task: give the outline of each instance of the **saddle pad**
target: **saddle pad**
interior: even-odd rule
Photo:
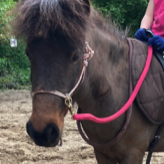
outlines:
[[[149,70],[145,79],[139,91],[135,100],[142,111],[151,122],[155,124],[161,124],[164,120],[164,72],[160,64],[154,55],[153,55]],[[135,87],[142,72],[144,68],[147,57],[148,52],[148,48],[146,44],[135,39],[130,39],[132,43],[133,50],[132,61],[132,80],[133,88]]]

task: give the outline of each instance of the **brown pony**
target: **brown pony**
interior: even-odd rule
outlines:
[[[31,73],[32,93],[39,93],[34,95],[32,101],[33,108],[31,116],[27,124],[27,132],[37,145],[49,147],[57,145],[61,139],[64,122],[64,118],[68,111],[68,107],[66,106],[63,98],[49,93],[56,90],[62,93],[69,93],[76,84],[80,76],[83,65],[83,56],[85,53],[85,40],[89,43],[90,47],[94,50],[94,57],[90,60],[83,79],[71,97],[76,101],[81,110],[81,113],[90,113],[99,117],[106,117],[111,115],[120,109],[125,104],[128,99],[129,93],[129,67],[128,60],[129,48],[126,37],[126,33],[119,30],[110,22],[105,21],[101,15],[90,6],[89,0],[21,0],[18,4],[16,9],[17,15],[15,22],[15,35],[18,37],[23,37],[27,43],[26,53],[31,63]],[[109,147],[105,147],[101,149],[94,148],[97,161],[100,164],[142,164],[144,154],[153,138],[158,126],[151,123],[146,118],[138,109],[136,102],[133,102],[133,112],[126,130],[124,134],[117,143]],[[82,126],[90,141],[101,145],[107,143],[117,135],[125,121],[126,115],[124,114],[113,122],[104,124],[99,124],[88,121],[82,121]],[[156,146],[155,151],[164,151],[164,130],[161,135],[161,139],[158,145]],[[143,51],[146,52],[146,45]],[[137,49],[141,47],[133,47]]]

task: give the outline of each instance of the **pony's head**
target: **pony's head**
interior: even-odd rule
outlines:
[[[83,67],[83,55],[85,52],[85,35],[90,16],[90,9],[91,11],[89,0],[21,0],[16,7],[17,16],[14,22],[15,24],[15,35],[19,37],[20,36],[27,40],[27,44],[26,53],[29,58],[31,65],[31,74],[32,92],[34,93],[42,91],[59,91],[63,93],[69,93],[72,88],[74,87],[77,82]],[[61,137],[64,123],[64,118],[69,108],[65,104],[65,99],[55,95],[43,93],[38,93],[33,96],[33,102],[32,100],[33,109],[32,114],[27,124],[27,131],[30,137],[34,140],[36,144],[43,146],[53,146],[57,145]]]
[[[89,47],[84,43],[88,40],[90,45],[95,51],[95,57],[92,61],[92,66],[87,67],[86,75],[84,81],[75,90],[73,97],[80,105],[89,102],[89,98],[92,99],[109,92],[109,86],[106,77],[103,77],[103,69],[98,69],[99,65],[106,66],[100,62],[105,62],[108,69],[113,69],[109,66],[108,59],[109,58],[112,64],[118,63],[119,59],[123,58],[123,54],[124,50],[120,43],[122,35],[116,27],[111,24],[107,24],[98,12],[91,8],[89,0],[21,0],[16,7],[16,18],[14,22],[15,35],[22,37],[26,40],[27,44],[26,53],[30,60],[31,66],[32,100],[33,107],[32,114],[27,124],[27,131],[30,137],[34,140],[36,144],[43,146],[54,146],[59,142],[61,137],[64,123],[64,118],[68,110],[70,98],[68,95],[62,95],[71,91],[72,91],[80,79],[83,72],[86,57],[91,58],[85,54],[87,53]],[[61,93],[55,94],[51,93],[58,91]],[[92,54],[91,50],[88,54]],[[116,58],[116,54],[120,54]],[[103,81],[106,81],[105,86]],[[67,103],[64,102],[66,98]],[[92,91],[88,91],[90,88]]]

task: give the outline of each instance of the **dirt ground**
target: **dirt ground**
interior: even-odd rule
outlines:
[[[31,110],[31,97],[29,91],[22,91],[24,90],[18,91],[11,90],[5,91],[0,93],[0,164],[96,164],[95,157],[93,153],[93,148],[85,143],[82,139],[77,130],[76,123],[75,121],[71,120],[69,113],[65,119],[65,127],[63,133],[63,147],[46,148],[37,146],[31,141],[26,132],[25,127],[27,121],[30,116]],[[154,153],[152,159],[151,164],[164,164],[164,153]],[[143,163],[145,164],[146,154]]]

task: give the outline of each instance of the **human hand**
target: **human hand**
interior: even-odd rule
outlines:
[[[146,43],[149,39],[149,37],[147,36],[144,28],[140,28],[140,30],[139,28],[135,34],[135,38],[139,39],[141,41],[146,41]]]
[[[157,35],[155,35],[148,41],[148,45],[152,45],[152,46],[155,51],[159,51],[164,50],[164,40],[161,36]]]

